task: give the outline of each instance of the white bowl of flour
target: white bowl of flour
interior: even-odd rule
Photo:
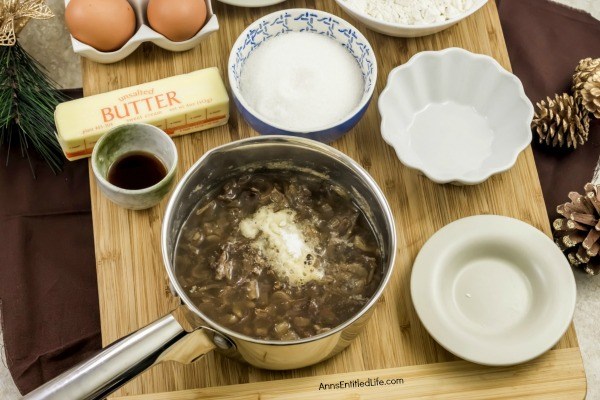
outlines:
[[[488,0],[336,0],[337,4],[349,14],[360,21],[373,30],[387,35],[401,37],[418,37],[437,33],[455,24],[479,10]]]

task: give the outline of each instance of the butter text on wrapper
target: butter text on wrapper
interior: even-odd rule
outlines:
[[[176,97],[176,92],[172,91],[166,93],[144,98],[137,100],[108,107],[101,109],[102,117],[104,122],[109,122],[115,119],[122,119],[134,115],[138,115],[142,112],[150,112],[177,104],[182,104]]]

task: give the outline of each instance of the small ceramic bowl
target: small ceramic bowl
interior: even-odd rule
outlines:
[[[358,123],[367,109],[374,91],[377,78],[377,62],[373,51],[367,39],[354,27],[346,21],[332,14],[312,9],[287,9],[270,14],[252,23],[238,38],[234,44],[229,58],[228,69],[229,81],[234,101],[243,118],[260,134],[288,135],[308,138],[328,143],[340,138]],[[300,32],[308,34],[319,34],[324,35],[336,41],[346,49],[355,58],[361,69],[364,81],[364,91],[360,102],[346,117],[335,123],[310,131],[296,131],[269,121],[250,107],[240,91],[240,81],[245,62],[260,45],[269,39],[290,32]]]
[[[164,132],[155,126],[135,123],[118,126],[105,134],[95,145],[92,155],[92,168],[100,188],[106,197],[120,206],[128,209],[139,210],[150,208],[157,204],[169,193],[174,183],[178,160],[178,155],[176,147],[172,139]],[[113,163],[124,155],[132,152],[145,152],[156,156],[166,168],[167,174],[161,181],[154,185],[140,190],[128,190],[114,185],[108,181],[108,172]]]
[[[382,118],[381,131],[384,140],[394,148],[398,157],[403,164],[419,171],[436,183],[473,184],[481,183],[494,174],[506,171],[514,165],[518,156],[529,144],[532,138],[530,126],[534,112],[533,106],[525,94],[520,79],[503,69],[492,57],[472,53],[458,48],[451,48],[442,51],[418,53],[405,64],[390,71],[387,85],[379,99],[379,110]]]
[[[383,20],[375,18],[351,6],[347,0],[336,0],[336,2],[342,9],[374,31],[391,36],[400,37],[419,37],[437,33],[454,25],[471,15],[484,6],[487,0],[474,0],[471,8],[464,13],[444,21],[435,23],[416,25],[412,25],[387,22]]]
[[[166,50],[176,52],[186,51],[195,47],[211,34],[219,30],[219,24],[216,16],[213,12],[210,0],[206,0],[207,10],[207,15],[205,24],[195,36],[187,40],[179,42],[171,41],[161,34],[155,31],[150,26],[146,14],[148,0],[128,0],[135,13],[137,22],[135,34],[119,49],[111,52],[102,52],[87,44],[83,43],[76,39],[71,34],[71,41],[74,52],[93,61],[106,64],[116,62],[125,58],[135,51],[143,42],[151,42],[160,47]],[[69,4],[70,0],[65,0],[65,7]]]

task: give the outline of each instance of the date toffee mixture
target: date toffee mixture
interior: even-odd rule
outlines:
[[[175,268],[178,280],[196,306],[212,320],[229,329],[254,338],[269,340],[294,340],[320,334],[338,326],[360,311],[378,288],[382,277],[380,262],[381,252],[372,228],[347,191],[333,182],[306,173],[266,171],[250,173],[228,180],[197,205],[183,225],[176,247]]]

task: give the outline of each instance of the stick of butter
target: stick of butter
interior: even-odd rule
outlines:
[[[55,111],[55,120],[58,140],[68,160],[74,160],[90,156],[95,144],[102,135],[116,126],[128,123],[146,123],[157,126],[173,137],[226,124],[229,118],[229,98],[218,69],[214,67],[189,73],[88,97],[59,104]]]

